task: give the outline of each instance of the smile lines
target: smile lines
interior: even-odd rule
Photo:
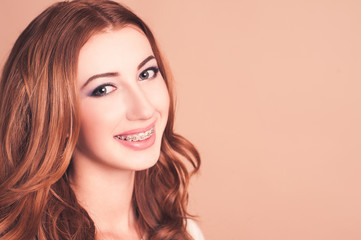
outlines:
[[[136,134],[132,135],[119,135],[115,137],[121,140],[128,141],[130,141],[128,142],[135,141],[133,142],[145,140],[152,136],[154,132],[154,128],[153,126],[150,130]]]

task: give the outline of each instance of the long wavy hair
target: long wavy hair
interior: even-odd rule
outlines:
[[[70,2],[62,2],[52,5],[31,22],[17,40],[3,69],[0,86],[0,238],[5,240],[54,239],[95,240],[96,229],[92,220],[86,211],[78,202],[69,182],[67,173],[78,138],[80,125],[79,116],[78,88],[76,78],[76,73],[79,51],[91,36],[105,29],[114,29],[132,25],[142,30],[149,41],[163,77],[167,85],[171,101],[168,120],[162,140],[160,158],[154,166],[146,170],[136,172],[133,197],[132,201],[140,233],[146,235],[148,239],[192,239],[186,230],[186,218],[191,217],[186,210],[188,197],[187,189],[190,176],[199,170],[200,158],[195,147],[187,140],[173,131],[175,105],[171,79],[152,33],[147,25],[127,8],[115,2],[103,0],[77,0]]]

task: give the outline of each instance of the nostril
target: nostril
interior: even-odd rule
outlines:
[[[132,95],[128,102],[127,116],[128,120],[144,120],[152,118],[154,114],[155,109],[151,102],[141,93],[139,92],[134,92],[136,93],[132,93]]]

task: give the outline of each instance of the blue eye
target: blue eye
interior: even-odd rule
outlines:
[[[116,87],[110,84],[106,84],[102,85],[98,87],[94,90],[92,91],[91,96],[98,97],[104,96],[112,92],[116,89]]]
[[[156,67],[151,67],[147,69],[142,72],[141,73],[139,76],[139,80],[143,80],[152,79],[156,77],[159,71],[160,70]]]

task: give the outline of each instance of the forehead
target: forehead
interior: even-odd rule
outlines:
[[[147,57],[153,54],[151,46],[147,38],[143,32],[136,27],[128,26],[120,29],[110,30],[103,31],[91,37],[81,49],[79,54],[78,63],[78,77],[80,81],[85,78],[91,75],[98,74],[103,72],[128,70],[137,65]]]

